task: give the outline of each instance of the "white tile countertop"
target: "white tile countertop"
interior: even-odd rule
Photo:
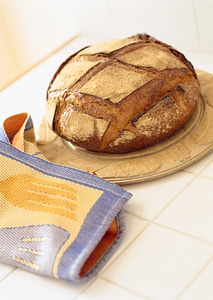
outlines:
[[[95,279],[85,284],[75,284],[52,279],[34,274],[8,266],[0,264],[0,300],[7,300],[35,300],[57,299],[66,300],[113,299],[132,300],[209,300],[213,299],[213,152],[200,161],[180,171],[168,176],[150,181],[123,186],[134,195],[125,206],[126,226],[126,235],[119,249]],[[44,114],[45,95],[48,84],[59,65],[71,54],[82,47],[97,40],[92,37],[78,36],[60,50],[33,69],[0,93],[0,118],[2,122],[5,117],[21,112],[26,111],[30,113],[36,126],[38,127]],[[213,73],[213,55],[206,55],[199,53],[186,53],[187,58],[191,61],[196,68]]]

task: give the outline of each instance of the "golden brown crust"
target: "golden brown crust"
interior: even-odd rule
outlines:
[[[85,48],[67,59],[58,69],[48,87],[47,96],[48,107],[54,107],[55,112],[52,124],[54,131],[74,144],[89,150],[112,153],[123,153],[147,147],[163,140],[178,131],[188,120],[196,107],[200,92],[198,80],[192,64],[179,52],[173,48],[145,34],[146,35],[137,35],[127,39],[110,41]]]

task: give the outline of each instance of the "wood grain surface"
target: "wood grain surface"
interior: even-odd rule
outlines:
[[[101,177],[118,184],[126,184],[146,181],[162,177],[174,173],[196,162],[207,155],[213,148],[213,75],[200,70],[196,70],[197,75],[201,86],[201,96],[196,111],[186,125],[177,133],[164,141],[145,149],[125,154],[106,154],[89,151],[72,145],[54,134],[49,128],[44,118],[37,133],[38,139],[38,146],[48,160],[56,163],[73,167],[87,172],[94,173]]]

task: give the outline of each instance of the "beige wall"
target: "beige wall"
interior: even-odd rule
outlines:
[[[77,26],[66,26],[66,20],[68,13],[66,6],[69,5],[69,1],[65,0],[11,0],[0,0],[0,84],[0,89],[12,81],[18,76],[30,68],[45,57],[54,50],[63,44],[78,32]],[[66,16],[62,16],[66,13]]]
[[[31,67],[69,39],[78,32],[85,35],[92,35],[101,40],[109,38],[126,37],[137,33],[141,33],[145,32],[174,46],[182,51],[190,51],[208,53],[213,53],[213,37],[209,28],[213,28],[213,20],[212,16],[213,6],[213,0],[0,0],[0,89]]]
[[[13,41],[10,36],[7,22],[4,11],[0,4],[0,89],[4,86],[9,82],[14,79],[19,72],[20,71],[20,67],[19,62],[17,58],[15,49],[14,48]]]

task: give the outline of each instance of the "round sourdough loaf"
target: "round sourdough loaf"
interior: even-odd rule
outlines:
[[[177,132],[188,120],[196,108],[200,93],[200,88],[194,68],[184,55],[172,47],[145,34],[141,34],[129,38],[106,41],[83,49],[68,58],[57,70],[49,85],[47,92],[47,118],[54,131],[59,135],[73,144],[94,151],[110,153],[124,153],[144,148],[162,141]]]

